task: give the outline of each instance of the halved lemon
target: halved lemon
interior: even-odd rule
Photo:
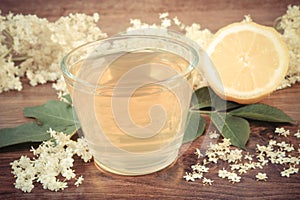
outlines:
[[[286,43],[283,40],[280,35],[275,29],[252,22],[242,22],[238,23],[234,23],[220,29],[215,35],[212,41],[207,48],[207,52],[216,68],[220,81],[214,81],[216,78],[207,79],[213,90],[224,99],[234,101],[243,104],[249,104],[258,102],[275,90],[284,78],[287,72],[289,59],[288,50]]]

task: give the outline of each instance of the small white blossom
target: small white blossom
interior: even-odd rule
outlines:
[[[230,167],[231,165],[231,170],[234,171],[235,170],[239,170],[241,168],[241,164],[231,164]]]
[[[290,174],[288,170],[284,170],[281,172],[281,176],[291,177],[290,176]]]
[[[218,171],[218,176],[222,178],[227,178],[229,174],[228,171],[223,168],[223,169]]]
[[[66,168],[70,168],[74,166],[73,165],[74,159],[72,157],[68,156],[69,157],[63,158],[60,162],[60,164]]]
[[[225,148],[230,146],[231,144],[230,139],[224,138],[222,143],[220,143],[220,147],[221,146]]]
[[[244,18],[243,22],[252,22],[253,21],[250,15],[245,15]]]
[[[186,172],[186,175],[182,177],[187,181],[190,181],[194,182],[195,180],[195,178],[194,178],[192,173],[190,173]]]
[[[292,157],[289,157],[288,163],[298,165],[300,164],[300,158],[291,156]]]
[[[253,160],[253,156],[249,154],[249,152],[247,152],[247,153],[244,157],[245,161],[246,160],[252,161]]]
[[[266,181],[268,177],[267,177],[266,173],[263,173],[259,172],[256,176],[257,181]]]
[[[195,151],[195,156],[196,154],[198,159],[202,157],[203,157],[203,155],[200,150],[201,149],[196,148]]]
[[[167,28],[171,26],[171,20],[169,19],[164,18],[163,20],[162,18],[161,25],[162,27]]]
[[[235,150],[230,151],[230,153],[227,157],[229,163],[233,163],[238,161],[241,160],[242,156],[242,150],[235,149]]]
[[[65,180],[70,180],[74,178],[75,178],[76,174],[73,172],[75,171],[69,168],[66,169],[64,169],[61,174],[63,174],[61,175],[67,179]]]
[[[159,15],[159,19],[163,19],[168,17],[169,15],[169,13],[167,12],[163,13],[160,13]]]
[[[291,177],[289,176],[296,173],[298,173],[299,169],[300,168],[298,168],[291,166],[287,169],[285,169],[281,172],[281,176]]]
[[[247,173],[248,169],[248,167],[244,165],[242,165],[240,169],[238,171],[240,175],[242,174]]]
[[[275,133],[281,134],[285,132],[286,131],[283,127],[279,128],[278,127],[275,129]]]
[[[217,163],[218,161],[218,159],[214,153],[210,153],[206,156],[208,156],[208,161],[213,163]]]
[[[300,130],[296,130],[298,131],[294,134],[295,137],[299,139],[300,137]]]
[[[200,173],[202,172],[203,173],[207,173],[209,169],[210,168],[203,166],[205,165],[200,165],[198,162],[196,165],[193,165],[190,167],[194,170],[192,171],[196,171]]]
[[[256,167],[255,163],[250,161],[249,163],[245,163],[244,165],[246,166],[248,170],[251,169],[256,169]]]
[[[192,177],[195,179],[201,179],[203,177],[203,173],[201,172],[193,172]]]
[[[74,184],[76,187],[80,187],[78,186],[81,185],[84,179],[81,175],[76,181]]]
[[[209,135],[210,139],[216,139],[220,137],[220,134],[219,134],[215,131],[211,132],[209,132]]]
[[[286,131],[278,135],[280,135],[286,137],[290,135],[290,131],[288,130],[286,130]]]
[[[177,16],[173,18],[174,24],[178,26],[182,25],[181,24],[181,21],[179,20]]]
[[[240,182],[241,178],[241,176],[238,176],[236,173],[232,172],[233,173],[229,173],[227,178],[228,178],[229,181],[233,183]]]
[[[24,192],[28,192],[26,193],[32,192],[30,191],[34,188],[33,181],[31,180],[25,179],[24,177],[20,176],[19,178],[18,176],[14,184],[16,186],[14,187],[23,191]]]
[[[212,185],[212,184],[214,181],[210,179],[204,177],[202,180],[202,183],[205,185]]]
[[[269,140],[269,146],[273,146],[278,144],[277,143],[276,140],[271,140],[273,139]]]

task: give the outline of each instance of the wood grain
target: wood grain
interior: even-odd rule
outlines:
[[[191,144],[187,144],[182,147],[180,156],[176,163],[166,169],[149,175],[134,177],[127,177],[110,174],[97,169],[93,163],[84,163],[76,158],[75,163],[76,174],[82,174],[85,179],[83,185],[77,188],[71,185],[66,190],[59,192],[52,192],[42,189],[41,185],[37,184],[32,193],[26,194],[14,188],[14,180],[9,163],[23,155],[30,155],[29,149],[32,144],[17,145],[0,149],[0,199],[7,199],[145,199],[300,199],[300,174],[294,175],[289,178],[280,177],[281,166],[269,165],[262,171],[267,172],[269,178],[267,182],[257,182],[254,177],[260,170],[252,171],[243,176],[241,183],[231,184],[224,180],[217,177],[217,170],[224,164],[211,168],[210,178],[215,179],[213,186],[203,186],[201,182],[185,182],[182,178],[185,172],[190,170],[190,165],[197,161],[193,151],[196,147],[205,149],[209,141],[208,136],[203,136]],[[240,1],[232,0],[193,0],[177,1],[147,0],[135,1],[128,0],[118,1],[114,0],[108,1],[98,1],[94,0],[88,1],[34,0],[0,0],[0,7],[3,15],[10,11],[14,13],[35,14],[53,21],[70,13],[81,12],[89,14],[96,12],[100,13],[99,27],[110,35],[115,34],[129,26],[129,19],[138,18],[149,23],[159,23],[158,14],[168,11],[171,17],[178,16],[185,24],[200,23],[203,28],[208,28],[214,31],[225,25],[242,19],[244,15],[250,14],[255,21],[267,25],[272,25],[274,19],[285,13],[288,4],[300,5],[298,0],[244,0]],[[16,126],[28,120],[23,117],[22,112],[23,107],[39,105],[50,99],[55,99],[56,95],[50,83],[31,88],[24,78],[24,90],[20,92],[11,91],[0,94],[0,128]],[[290,88],[277,91],[267,98],[263,102],[281,109],[291,116],[296,122],[300,122],[300,83]],[[294,132],[300,129],[299,124],[292,125],[251,122],[251,137],[247,145],[248,151],[253,152],[257,143],[266,144],[270,138],[275,137],[273,132],[277,126],[283,126]],[[300,140],[286,139],[298,146]],[[212,125],[208,127],[208,131],[213,129]]]

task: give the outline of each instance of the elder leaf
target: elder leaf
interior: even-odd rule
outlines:
[[[228,110],[242,106],[240,104],[233,102],[224,100],[217,95],[213,90],[208,87],[203,87],[201,88],[200,88],[195,91],[195,95],[197,96],[198,104],[196,108],[201,110],[202,109],[208,109],[210,108],[212,110],[223,111]]]
[[[194,112],[190,111],[188,115],[187,123],[186,128],[184,133],[183,142],[184,143],[192,142],[193,141],[203,134],[205,129],[206,123],[205,125],[205,120],[198,112]]]
[[[0,148],[12,145],[17,144],[28,142],[38,142],[50,139],[50,136],[48,132],[47,134],[47,130],[46,127],[37,125],[34,121],[29,123],[25,123],[14,128],[6,128],[0,129]]]
[[[61,131],[67,134],[74,134],[77,129],[76,122],[73,117],[73,111],[72,107],[68,104],[63,102],[54,100],[50,100],[45,104],[39,106],[31,107],[24,108],[23,112],[25,117],[35,118],[36,122],[32,122],[23,124],[13,128],[8,128],[0,129],[0,148],[11,145],[16,144],[28,142],[39,142],[44,141],[50,139],[50,135],[46,132],[51,128],[56,131]]]
[[[54,100],[51,100],[47,102],[47,103],[40,106],[30,107],[24,108],[23,113],[24,111],[24,116],[28,117],[35,118],[39,124],[44,126],[48,126],[57,131],[62,131],[68,134],[73,132],[76,129],[73,116],[73,111],[72,107],[68,104],[63,102]]]
[[[212,107],[212,104],[209,91],[208,87],[203,87],[201,88],[200,88],[195,91],[195,95],[197,96],[198,103],[197,108],[199,109],[208,108]]]
[[[245,119],[238,117],[227,115],[225,113],[215,112],[210,114],[211,118],[211,120],[218,130],[223,136],[225,138],[230,139],[231,144],[235,146],[239,147],[245,150],[246,148],[246,144],[249,138],[250,132],[250,128],[249,123]]]
[[[229,114],[235,116],[241,117],[249,119],[264,121],[271,122],[283,122],[292,123],[293,119],[289,117],[289,116],[279,109],[265,104],[249,104],[251,105],[246,105],[240,108],[230,111]]]

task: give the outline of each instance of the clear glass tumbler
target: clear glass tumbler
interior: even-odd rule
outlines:
[[[189,40],[183,36],[166,30],[164,34],[132,34],[124,34],[86,44],[75,49],[64,57],[61,67],[80,125],[96,164],[103,169],[110,172],[123,175],[139,175],[151,173],[165,168],[175,161],[182,143],[187,117],[193,91],[193,73],[204,64],[204,60],[208,59],[204,53]]]

